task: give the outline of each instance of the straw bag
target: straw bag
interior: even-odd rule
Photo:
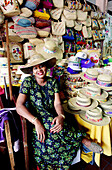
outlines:
[[[84,38],[88,38],[88,33],[87,28],[88,27],[84,26],[82,27],[82,31]]]
[[[99,40],[99,38],[98,31],[96,30],[92,30],[92,34],[93,38],[94,41]]]
[[[77,1],[72,1],[68,0],[67,2],[69,10],[70,9],[79,9],[78,6],[79,8],[78,1],[76,0]]]
[[[50,14],[53,19],[58,20],[60,17],[62,13],[63,9],[61,8],[55,8],[57,9],[50,10]]]
[[[85,12],[90,11],[91,10],[91,6],[87,4],[86,0],[84,0],[85,4],[83,6],[82,11]]]
[[[94,29],[98,30],[99,28],[98,23],[96,19],[92,19],[92,29]]]
[[[91,26],[91,18],[88,14],[87,17],[86,21],[82,21],[81,23],[88,27]]]
[[[62,13],[61,21],[66,23],[64,24],[69,28],[75,27],[74,26],[74,20],[70,20],[66,19],[64,15]]]
[[[76,10],[75,9],[73,10],[67,8],[66,7],[63,11],[64,16],[66,16],[66,19],[76,20],[77,15],[76,14]]]
[[[105,29],[105,25],[103,21],[103,19],[98,19],[97,22],[98,20],[99,28],[102,29],[100,30]]]
[[[65,33],[65,22],[58,22],[60,21],[56,22],[52,21],[51,23],[52,29],[52,34],[57,35],[64,35]]]
[[[64,0],[53,0],[53,3],[55,7],[62,8],[64,7]]]
[[[74,29],[78,31],[81,31],[82,29],[82,23],[81,23],[77,21],[75,21],[75,24]]]
[[[104,40],[105,38],[105,36],[102,30],[98,30],[98,35],[100,40]]]
[[[1,9],[4,15],[8,17],[11,17],[16,16],[20,14],[20,11],[18,3],[16,0],[11,0],[13,1],[7,1],[10,3],[6,4],[4,3],[6,2],[2,3],[1,4]]]
[[[77,10],[77,20],[84,21],[88,18],[87,17],[88,12],[84,12],[81,10]]]

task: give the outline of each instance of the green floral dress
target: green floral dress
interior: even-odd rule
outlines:
[[[38,85],[36,80],[34,76],[30,76],[25,78],[21,85],[20,89],[20,93],[25,94],[28,96],[29,105],[30,107],[29,108],[32,114],[38,118],[44,126],[46,130],[46,138],[44,143],[42,143],[38,140],[37,135],[35,128],[33,128],[32,135],[33,156],[34,156],[36,164],[38,165],[41,170],[68,170],[77,152],[81,146],[81,141],[84,134],[79,130],[77,130],[69,124],[67,122],[65,118],[64,125],[63,130],[62,130],[58,133],[50,133],[50,128],[52,127],[51,123],[53,119],[57,115],[54,108],[54,93],[58,93],[59,92],[58,87],[56,80],[56,79],[48,77],[47,78],[47,83],[43,86]]]

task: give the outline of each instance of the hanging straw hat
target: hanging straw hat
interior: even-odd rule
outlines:
[[[56,58],[51,56],[49,58],[45,58],[45,57],[38,53],[36,53],[30,58],[30,62],[27,64],[22,68],[21,69],[24,73],[29,74],[33,71],[32,70],[33,66],[44,63],[48,63],[46,64],[47,66],[47,68],[49,68],[53,67],[56,63]]]
[[[83,79],[88,82],[95,82],[97,80],[98,72],[96,69],[92,68],[89,68],[85,71],[87,72],[82,72],[81,75],[82,79]]]
[[[73,106],[82,110],[86,110],[95,109],[93,108],[97,107],[98,103],[96,100],[89,98],[79,92],[77,96],[70,99],[72,100],[70,101]]]
[[[106,101],[104,100],[108,97],[108,93],[104,90],[103,90],[94,84],[88,84],[87,87],[86,85],[84,89],[83,87],[80,91],[80,92],[90,98],[97,99],[95,100],[102,101]]]
[[[87,110],[85,113],[79,114],[80,118],[86,122],[92,124],[93,125],[100,126],[104,126],[110,123],[110,118],[106,116],[103,116],[102,113],[102,109],[98,107],[95,108],[91,110]]]
[[[112,90],[112,79],[111,75],[107,74],[102,74],[98,75],[96,82],[96,85],[101,88],[105,90]]]
[[[41,54],[46,57],[46,56],[49,57],[54,57],[58,60],[61,60],[63,57],[63,53],[61,49],[56,45],[55,41],[51,38],[45,38],[44,41],[46,42],[42,43],[39,43],[36,47],[36,52],[40,53]]]

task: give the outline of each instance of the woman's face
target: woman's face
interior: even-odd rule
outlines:
[[[40,64],[33,67],[33,74],[37,77],[35,78],[40,78],[41,79],[45,77],[47,72],[47,68],[45,64]]]

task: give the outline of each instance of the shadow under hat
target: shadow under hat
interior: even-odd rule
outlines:
[[[26,74],[31,74],[32,72],[33,66],[35,66],[39,64],[46,63],[47,68],[49,68],[53,67],[56,63],[56,58],[51,56],[50,56],[47,58],[45,58],[42,54],[34,52],[36,53],[30,58],[30,62],[23,66],[23,68],[20,68],[21,70],[22,71]]]
[[[35,49],[36,51],[37,52],[41,54],[46,58],[49,57],[47,58],[51,57],[55,57],[57,60],[61,60],[63,57],[63,53],[61,49],[56,45],[55,41],[51,38],[45,38],[44,41],[44,43],[39,43],[38,46],[37,44]]]

